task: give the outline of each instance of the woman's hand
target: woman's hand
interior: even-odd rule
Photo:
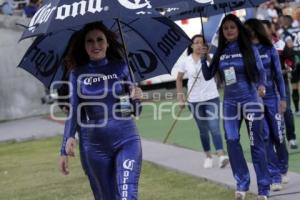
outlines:
[[[279,110],[282,115],[286,110],[287,108],[287,104],[285,100],[281,100],[279,106]]]
[[[67,156],[61,156],[59,162],[59,168],[62,174],[66,175],[70,174],[69,173],[68,157]]]
[[[261,85],[258,87],[258,93],[260,97],[264,97],[266,93],[266,91],[265,86]]]
[[[143,97],[143,92],[141,88],[139,87],[134,86],[134,87],[131,88],[131,92],[130,97],[134,100],[136,99],[141,100]]]
[[[203,45],[200,50],[200,57],[201,59],[209,57],[208,56],[208,47],[205,45]]]
[[[68,138],[67,142],[66,142],[66,147],[65,147],[65,150],[68,156],[61,156],[59,161],[59,168],[60,168],[60,170],[62,172],[62,174],[67,175],[69,174],[69,163],[68,163],[68,156],[75,156],[75,147],[76,147],[76,141],[75,138],[72,137]]]
[[[69,139],[68,137],[68,141],[67,139],[65,150],[68,156],[70,156],[74,157],[75,156],[75,152],[76,142],[75,138],[71,137]]]

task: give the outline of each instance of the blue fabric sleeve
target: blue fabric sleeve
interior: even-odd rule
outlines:
[[[280,99],[282,100],[286,100],[285,84],[284,81],[281,66],[280,58],[276,49],[273,47],[271,51],[271,57],[273,66],[274,76],[276,84],[277,90],[279,91]]]
[[[71,83],[70,94],[70,102],[71,108],[69,114],[70,115],[68,119],[65,123],[64,133],[63,140],[61,148],[61,155],[67,155],[65,151],[66,141],[67,143],[68,138],[73,137],[75,137],[77,126],[77,110],[79,103],[79,98],[77,92],[77,76],[76,76],[74,71],[70,72],[69,81]]]
[[[209,80],[213,78],[215,75],[217,71],[218,67],[218,63],[212,62],[208,68],[207,61],[207,59],[205,58],[203,59],[201,59],[202,68],[202,72],[205,80]]]
[[[254,55],[256,60],[256,65],[259,75],[258,86],[262,86],[260,85],[266,86],[266,72],[264,68],[263,64],[261,60],[259,52],[257,48],[253,46]]]

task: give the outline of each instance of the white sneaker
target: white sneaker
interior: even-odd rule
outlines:
[[[297,140],[291,139],[293,140],[289,140],[288,144],[289,143],[290,150],[291,149],[297,149],[298,147],[296,141]]]
[[[273,183],[272,185],[271,183],[270,189],[275,192],[275,191],[279,191],[282,190],[283,187],[282,187],[281,183]]]
[[[256,200],[268,200],[267,196],[262,195],[258,195],[260,196],[257,196]]]
[[[208,157],[204,160],[204,162],[203,166],[206,170],[208,168],[212,168],[213,166],[213,159]]]
[[[222,168],[227,167],[225,166],[229,163],[229,159],[228,156],[224,155],[223,155],[219,157],[219,167]]]
[[[246,196],[246,192],[240,191],[236,191],[235,194],[235,200],[244,200]]]
[[[285,184],[287,184],[289,182],[289,178],[288,178],[287,174],[283,174],[281,175],[282,179],[282,183]]]

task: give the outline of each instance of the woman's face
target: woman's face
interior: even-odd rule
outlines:
[[[195,38],[194,38],[191,48],[193,49],[193,53],[199,54],[201,53],[201,49],[203,46],[204,42],[202,37],[197,37]]]
[[[298,21],[299,23],[300,19],[300,8],[296,8],[294,11],[294,19]]]
[[[228,40],[230,42],[234,41],[238,39],[238,35],[239,33],[237,25],[232,21],[230,20],[227,21],[226,20],[222,27],[223,34],[226,40]]]
[[[86,36],[85,39],[85,49],[91,61],[92,60],[98,60],[102,59],[106,57],[106,52],[109,45],[107,41],[107,39],[104,33],[100,30],[94,29],[96,30],[89,31]]]

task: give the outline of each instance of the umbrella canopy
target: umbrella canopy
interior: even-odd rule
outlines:
[[[215,15],[222,13],[225,13],[245,8],[255,7],[269,0],[191,0],[187,1],[178,2],[164,6],[163,6],[158,10],[163,10],[167,16],[174,20],[184,19],[196,17],[207,17]],[[292,0],[285,0],[285,2],[289,2]]]
[[[173,66],[179,57],[190,43],[189,37],[172,21],[165,17],[157,17],[153,18],[140,18],[134,19],[130,18],[119,20],[123,31],[124,38],[128,51],[129,63],[135,76],[136,81],[144,80],[158,75],[170,73]],[[76,26],[76,27],[37,37],[33,43],[29,48],[20,62],[19,66],[32,74],[43,83],[46,87],[50,87],[51,83],[57,80],[61,80],[64,74],[64,68],[61,63],[68,46],[70,40],[72,36],[76,31],[80,30],[84,26]],[[118,27],[115,20],[107,20],[102,22],[112,30],[119,33]]]
[[[32,18],[28,26],[28,29],[23,32],[22,39],[60,30],[63,30],[72,26],[80,25],[101,20],[110,20],[114,18],[133,17],[131,18],[143,17],[147,17],[159,16],[159,13],[154,10],[154,8],[164,5],[179,2],[179,0],[45,0],[42,6]]]

